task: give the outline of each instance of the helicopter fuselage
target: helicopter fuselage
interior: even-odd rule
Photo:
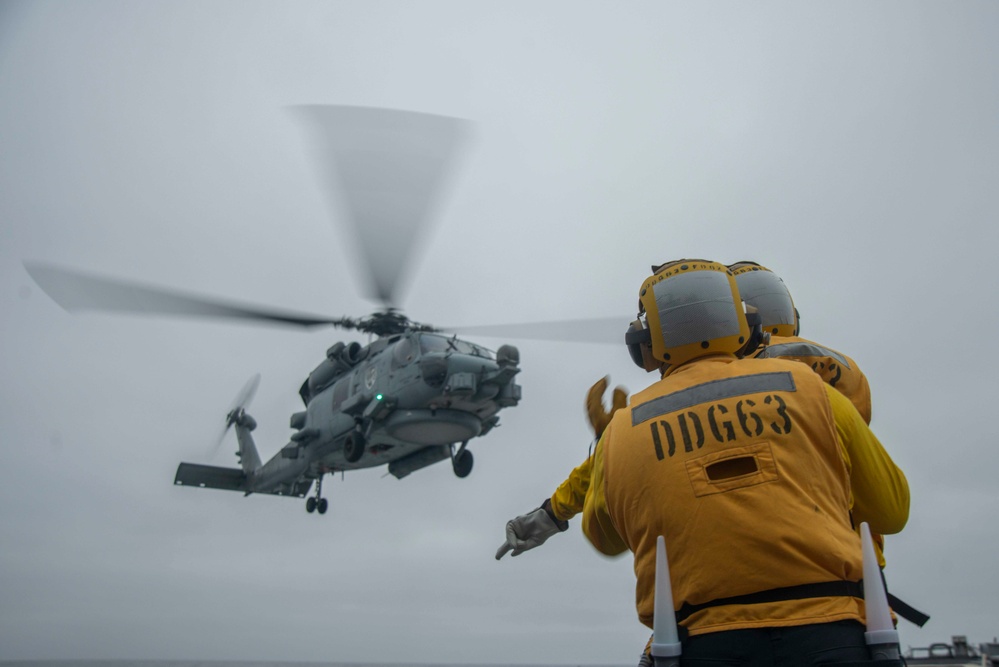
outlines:
[[[317,477],[324,473],[388,465],[390,473],[399,478],[417,469],[451,456],[451,446],[485,434],[498,424],[500,409],[518,404],[522,392],[513,379],[518,372],[519,355],[513,346],[503,346],[496,355],[482,347],[454,338],[426,332],[408,332],[376,340],[367,346],[338,344],[329,349],[327,359],[314,370],[300,390],[307,409],[292,416],[291,425],[296,431],[280,453],[259,470],[261,480],[282,481],[304,474]]]
[[[378,338],[366,346],[338,343],[328,350],[326,359],[309,375],[299,392],[307,408],[290,416],[293,432],[287,444],[266,463],[261,464],[251,433],[257,424],[241,407],[229,413],[227,421],[235,426],[241,469],[180,463],[174,484],[278,495],[305,497],[316,481],[316,498],[310,498],[306,509],[325,512],[326,502],[321,496],[321,482],[324,474],[387,465],[389,473],[398,478],[440,461],[450,459],[456,475],[464,478],[472,469],[472,454],[464,448],[471,439],[486,434],[499,424],[499,411],[518,404],[522,388],[513,380],[519,372],[519,353],[515,347],[503,344],[495,354],[479,345],[427,331],[405,331]]]

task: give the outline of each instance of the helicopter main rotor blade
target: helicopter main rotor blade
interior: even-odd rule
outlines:
[[[442,327],[441,331],[463,334],[473,334],[479,336],[527,340],[608,344],[624,345],[624,338],[630,322],[635,318],[622,316],[570,320],[512,324],[505,324],[474,326]]]
[[[335,319],[290,311],[254,306],[98,276],[36,262],[24,262],[26,270],[43,291],[67,311],[90,310],[247,320],[261,322],[270,322],[303,327],[324,326],[353,327],[355,323],[347,318]]]
[[[296,108],[307,121],[322,168],[339,188],[333,199],[343,205],[366,263],[368,296],[388,307],[395,306],[400,278],[434,211],[451,165],[467,133],[468,122],[457,118],[400,110],[351,106],[303,105]]]

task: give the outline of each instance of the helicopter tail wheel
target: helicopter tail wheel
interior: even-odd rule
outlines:
[[[314,497],[309,497],[306,502],[306,511],[310,514],[316,511],[317,507],[317,499]]]
[[[454,455],[452,463],[455,475],[460,478],[464,478],[468,476],[472,469],[474,460],[471,452],[465,449],[461,449]]]
[[[357,462],[363,455],[366,443],[366,439],[363,434],[358,431],[352,431],[346,438],[344,444],[344,455],[347,461],[351,463]]]

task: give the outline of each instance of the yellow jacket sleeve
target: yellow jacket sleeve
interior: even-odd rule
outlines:
[[[873,533],[892,534],[900,532],[907,522],[909,511],[909,489],[905,476],[892,460],[852,403],[838,391],[826,385],[826,390],[830,401],[842,452],[849,472],[853,499],[852,514],[855,523],[868,522]]]
[[[551,497],[551,508],[556,517],[560,520],[566,521],[583,511],[584,500],[591,483],[592,457],[587,457],[587,459],[573,470],[565,481],[561,483]]]
[[[590,488],[585,497],[582,522],[583,532],[594,547],[604,555],[615,556],[627,551],[628,547],[612,523],[607,507],[604,482],[603,448],[602,443],[612,428],[608,427],[603,436],[597,444],[591,458],[592,466]]]

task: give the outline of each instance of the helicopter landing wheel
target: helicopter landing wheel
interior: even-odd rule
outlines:
[[[328,508],[328,500],[324,498],[318,500],[316,508],[320,515],[325,514]]]
[[[321,473],[316,480],[315,495],[308,498],[306,502],[306,511],[311,514],[318,509],[320,514],[325,513],[327,506],[327,501],[322,498],[322,486],[323,476]]]
[[[462,448],[454,455],[452,463],[455,475],[460,478],[466,478],[470,473],[473,466],[474,460],[471,452]]]
[[[351,463],[357,462],[363,455],[366,443],[364,435],[358,431],[353,431],[345,438],[343,449],[346,460]]]

